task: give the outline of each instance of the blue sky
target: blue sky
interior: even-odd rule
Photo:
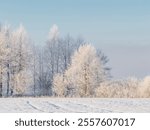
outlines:
[[[15,28],[21,23],[25,26],[33,41],[34,41],[38,44],[43,44],[46,40],[50,27],[54,24],[57,24],[60,30],[62,36],[68,33],[75,37],[80,36],[80,35],[90,42],[96,47],[101,49],[110,59],[109,65],[112,69],[112,75],[115,77],[124,77],[133,76],[142,77],[150,74],[150,9],[150,0],[0,0],[0,23],[5,23],[6,22],[10,24]]]

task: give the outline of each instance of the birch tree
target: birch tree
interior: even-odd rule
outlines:
[[[5,31],[1,26],[0,31],[0,97],[2,97],[3,93],[3,82],[5,67],[6,53],[5,39],[6,40],[4,32]]]
[[[2,27],[1,36],[0,40],[1,38],[1,89],[3,85],[2,84],[3,77],[6,78],[5,79],[6,81],[7,90],[6,91],[6,95],[9,96],[10,88],[10,72],[11,56],[11,31],[9,26],[7,25],[6,25]],[[4,77],[5,74],[6,72],[6,76],[5,77]]]
[[[18,87],[19,85],[20,87],[19,89],[23,89],[24,89],[25,85],[23,85],[21,86],[16,83],[18,83],[20,84],[22,80],[23,82],[26,78],[25,76],[27,76],[29,80],[30,78],[29,68],[31,63],[30,62],[31,55],[32,56],[30,47],[29,46],[29,38],[27,34],[27,33],[22,25],[20,25],[20,26],[17,30],[13,32],[12,43],[13,43],[12,46],[11,50],[12,54],[11,53],[12,57],[11,70],[11,95],[13,95],[15,89],[18,89]],[[16,79],[21,80],[16,82],[15,80],[18,80]],[[23,77],[22,74],[24,71],[24,75]],[[27,83],[27,80],[26,81]]]

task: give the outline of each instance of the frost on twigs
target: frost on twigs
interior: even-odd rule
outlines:
[[[98,87],[101,82],[105,81],[107,77],[105,74],[104,66],[103,65],[98,56],[96,50],[93,46],[89,44],[84,44],[86,45],[81,45],[77,51],[76,50],[73,56],[72,55],[71,63],[67,70],[65,71],[64,76],[64,81],[66,86],[66,90],[68,94],[70,94],[69,89],[73,95],[71,96],[88,97],[95,95],[94,89]],[[54,79],[54,82],[56,77],[57,78],[58,78],[57,75]],[[62,79],[61,77],[60,79]],[[73,93],[72,91],[73,89]]]
[[[138,92],[141,98],[142,97],[146,98],[150,97],[150,76],[145,77],[141,82],[140,85]]]

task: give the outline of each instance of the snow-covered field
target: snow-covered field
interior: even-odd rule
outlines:
[[[6,113],[11,112],[11,113],[15,112],[22,113],[31,112],[29,113],[36,112],[48,112],[52,113],[55,112],[63,112],[61,113],[68,112],[98,112],[102,113],[115,112],[119,113],[122,112],[150,112],[150,99],[107,99],[89,98],[0,98],[0,113]]]

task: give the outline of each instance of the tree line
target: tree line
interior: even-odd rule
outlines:
[[[150,97],[150,78],[146,77],[145,79],[141,80],[134,78],[125,79],[121,80],[115,80],[111,79],[110,69],[107,65],[108,59],[101,51],[95,48],[91,44],[87,42],[81,37],[75,38],[69,35],[61,37],[57,25],[53,25],[49,32],[48,37],[45,42],[43,46],[39,46],[33,43],[23,25],[20,25],[16,30],[12,30],[10,26],[6,25],[0,25],[0,97],[21,96],[43,96],[66,97]]]

